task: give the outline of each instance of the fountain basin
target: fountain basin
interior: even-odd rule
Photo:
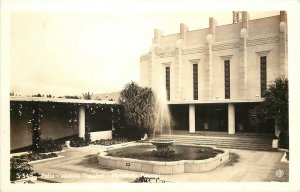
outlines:
[[[157,147],[157,152],[159,153],[166,154],[170,151],[169,146],[174,144],[175,141],[171,139],[168,139],[160,138],[158,139],[154,139],[150,140],[150,144],[151,143]]]
[[[166,174],[166,175],[182,173],[198,173],[210,171],[225,163],[229,160],[229,151],[224,149],[217,148],[213,146],[186,145],[181,145],[179,146],[195,147],[199,147],[199,148],[203,147],[208,148],[215,150],[222,151],[218,154],[215,157],[201,160],[189,160],[167,161],[161,161],[143,160],[130,158],[116,157],[108,156],[109,151],[115,149],[110,149],[106,151],[102,152],[98,155],[98,162],[100,166],[106,167],[114,169],[120,169],[147,173],[158,174]],[[147,143],[137,143],[136,145],[151,145],[153,144]]]
[[[172,145],[175,141],[172,139],[167,139],[161,138],[163,139],[154,139],[150,140],[150,143],[154,144],[152,145],[161,146],[168,146]]]

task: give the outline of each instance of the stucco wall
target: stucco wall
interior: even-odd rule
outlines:
[[[186,43],[185,41],[186,45],[186,46],[190,47],[201,44],[202,43],[206,41],[206,36],[208,35],[209,31],[208,29],[199,29],[201,30],[188,31],[187,34]]]
[[[221,26],[217,26],[216,29],[216,34],[215,41],[217,42],[229,40],[234,39],[238,39],[240,35],[240,31],[242,27],[242,23],[237,23],[235,24],[230,24]]]
[[[208,87],[207,74],[209,74],[206,66],[209,58],[208,53],[208,40],[209,28],[192,31],[187,31],[184,39],[179,43],[180,33],[161,37],[158,43],[152,45],[160,49],[159,53],[152,52],[154,60],[150,60],[150,56],[141,62],[141,81],[143,86],[149,85],[156,90],[158,83],[148,84],[151,71],[147,67],[152,64],[153,68],[151,76],[152,82],[161,80],[165,81],[165,78],[159,78],[165,75],[164,71],[161,66],[166,63],[170,63],[171,71],[170,70],[171,78],[171,101],[193,101],[193,84],[192,65],[198,60],[198,100],[204,100],[225,99],[224,68],[224,56],[230,56],[230,99],[257,99],[260,95],[260,58],[262,51],[267,57],[267,83],[269,84],[280,75],[280,62],[279,33],[280,15],[276,16],[253,20],[248,20],[248,28],[244,37],[246,38],[246,48],[244,51],[242,47],[241,31],[244,23],[231,24],[220,26],[216,26],[214,37],[212,41],[212,60],[210,70],[211,87],[210,92],[210,97],[207,99],[206,88]],[[244,71],[241,65],[246,68],[245,82],[242,80]],[[246,87],[245,96],[241,92],[244,82]],[[175,49],[181,50],[179,58]],[[242,63],[244,55],[246,57],[245,64]],[[181,63],[178,64],[178,57]]]
[[[70,128],[69,119],[70,108],[66,107],[67,104],[57,104],[49,103],[46,107],[42,107],[43,111],[43,117],[41,120],[41,138],[47,138],[57,139],[66,137],[74,135],[77,135],[79,131],[77,125],[77,128]],[[22,115],[20,116],[16,113],[11,111],[10,124],[10,132],[11,150],[17,149],[31,145],[32,141],[32,135],[28,127],[28,121],[31,117],[31,109],[29,104],[22,102]],[[99,131],[104,131],[111,130],[111,120],[110,113],[104,112],[99,112],[91,117],[86,112],[86,120],[91,120],[88,122],[91,129]],[[15,105],[20,102],[14,102]]]
[[[276,79],[279,75],[279,48],[277,43],[271,43],[273,44],[269,44],[261,46],[254,46],[249,48],[248,51],[247,58],[248,56],[248,68],[247,89],[247,97],[250,98],[255,98],[257,95],[260,96],[260,57],[259,53],[262,52],[267,51],[267,84],[269,84]]]
[[[56,139],[78,134],[78,129],[73,129],[69,128],[68,122],[69,118],[67,115],[69,112],[64,109],[62,105],[52,105],[56,107],[52,109],[48,107],[43,109],[43,114],[44,118],[41,119],[41,138],[49,138]],[[31,145],[32,141],[32,135],[28,127],[28,120],[31,119],[31,112],[30,105],[26,104],[27,103],[22,103],[23,107],[22,116],[18,116],[18,115],[11,113],[11,119],[10,117],[11,126],[10,131],[11,129],[11,150],[17,149]],[[17,103],[19,102],[14,102]],[[53,104],[48,104],[51,105]]]
[[[176,40],[180,39],[179,38],[179,34],[174,34],[170,35],[162,36],[160,43],[159,43],[161,47],[174,47],[176,44]]]
[[[249,21],[249,36],[252,37],[263,35],[271,33],[278,32],[279,30],[280,16],[278,15],[279,16],[274,16],[260,19],[252,20]]]

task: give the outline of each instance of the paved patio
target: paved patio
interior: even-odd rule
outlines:
[[[203,173],[185,173],[173,175],[159,175],[160,179],[175,183],[190,182],[267,182],[271,181],[286,182],[289,180],[289,164],[280,162],[284,152],[274,152],[242,150],[230,149],[230,161],[224,165],[212,171]],[[115,169],[109,169],[98,166],[97,159],[97,153],[106,149],[102,146],[91,146],[79,149],[69,149],[59,154],[65,157],[57,159],[46,161],[34,164],[34,171],[42,174],[40,182],[53,182],[74,183],[78,182],[83,183],[94,183],[123,182],[127,183],[144,174],[146,176],[156,176],[151,174]],[[285,174],[276,177],[276,170],[283,170],[278,172]]]

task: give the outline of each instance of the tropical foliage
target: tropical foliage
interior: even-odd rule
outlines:
[[[276,79],[273,83],[269,85],[265,95],[265,101],[260,104],[254,108],[251,113],[251,119],[258,127],[267,121],[273,120],[274,121],[276,120],[281,130],[281,138],[278,145],[282,144],[287,147],[286,143],[288,143],[289,120],[289,116],[288,111],[289,107],[288,94],[288,79],[281,77]]]
[[[90,92],[86,93],[82,93],[84,99],[87,100],[91,100],[93,95],[93,93],[88,93]]]
[[[144,88],[139,86],[134,82],[125,85],[125,88],[121,91],[120,95],[120,99],[119,101],[122,106],[123,104],[124,112],[124,117],[126,124],[126,128],[129,134],[133,136],[134,138],[138,139],[142,137],[144,133],[149,133],[153,124],[153,115],[155,104],[155,96],[153,91],[149,88]]]

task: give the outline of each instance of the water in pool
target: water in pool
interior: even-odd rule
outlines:
[[[168,161],[189,160],[199,160],[208,159],[216,156],[217,154],[222,153],[222,151],[216,150],[210,149],[212,148],[201,147],[178,145],[171,146],[170,149],[175,151],[175,154],[170,156],[164,157],[155,155],[156,147],[151,145],[140,145],[138,146],[126,147],[118,149],[108,151],[108,156],[118,157],[123,158],[129,158],[142,160],[157,161]]]

